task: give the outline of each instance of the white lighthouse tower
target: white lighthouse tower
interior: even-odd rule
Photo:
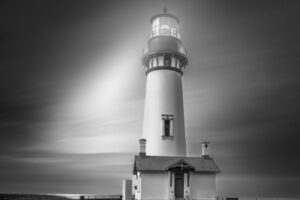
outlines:
[[[164,8],[164,12],[156,15],[151,18],[152,30],[142,60],[143,66],[145,67],[147,80],[143,128],[142,138],[139,140],[140,144],[140,150],[139,155],[135,155],[133,168],[132,185],[124,183],[124,188],[132,187],[133,196],[135,200],[216,200],[215,182],[216,174],[220,172],[218,167],[208,152],[208,141],[202,144],[203,153],[197,157],[188,157],[186,154],[186,146],[184,118],[182,82],[183,71],[187,63],[186,51],[182,44],[178,30],[179,21],[177,17],[168,13]],[[124,189],[124,197],[129,193]],[[127,199],[131,199],[130,195]]]
[[[147,145],[146,150],[149,155],[170,156],[186,156],[186,146],[184,120],[183,96],[182,87],[182,82],[183,70],[187,63],[186,51],[182,44],[178,28],[179,19],[174,15],[167,13],[167,9],[164,9],[164,13],[156,15],[151,18],[152,29],[142,60],[146,73],[147,78],[145,104],[143,128],[143,138],[147,140]]]

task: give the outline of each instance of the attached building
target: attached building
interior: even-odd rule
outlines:
[[[135,196],[136,199],[176,199],[180,198],[191,199],[214,199],[216,195],[215,190],[215,179],[216,173],[221,172],[212,158],[208,157],[179,157],[157,156],[135,156],[133,174],[133,184]]]

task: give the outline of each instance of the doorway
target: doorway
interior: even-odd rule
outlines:
[[[184,175],[183,171],[179,171],[175,173],[175,197],[176,199],[181,198],[185,197],[184,196]]]

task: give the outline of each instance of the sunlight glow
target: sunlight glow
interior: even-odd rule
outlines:
[[[132,126],[139,121],[139,116],[133,115],[132,111],[142,110],[142,100],[133,100],[130,96],[133,92],[131,88],[136,82],[136,76],[140,75],[138,69],[143,70],[139,62],[140,52],[127,51],[127,45],[118,52],[111,53],[111,56],[101,59],[94,63],[92,69],[88,75],[85,75],[83,80],[77,81],[80,83],[74,86],[72,94],[64,100],[65,104],[59,112],[58,122],[54,125],[50,131],[52,136],[52,143],[47,144],[43,147],[57,152],[72,153],[101,153],[114,152],[135,151],[135,146],[130,143],[136,142],[135,138],[139,132],[134,130],[137,126]]]
[[[104,67],[107,67],[106,71],[98,73],[93,73],[86,81],[86,85],[84,85],[83,89],[78,91],[77,97],[74,97],[80,107],[76,109],[82,109],[82,113],[88,112],[92,112],[86,114],[91,114],[101,108],[102,112],[107,111],[111,112],[115,108],[117,104],[122,102],[126,95],[126,93],[130,87],[130,83],[133,78],[132,75],[134,75],[133,71],[137,65],[136,58],[129,54],[127,54],[118,59],[110,58],[112,62],[108,62]]]

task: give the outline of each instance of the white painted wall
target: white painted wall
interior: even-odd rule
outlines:
[[[200,200],[207,199],[215,199],[216,195],[216,189],[215,180],[216,176],[215,175],[205,174],[200,174],[191,172],[190,177],[190,199],[202,199]]]
[[[147,76],[146,91],[145,104],[143,128],[143,138],[147,139],[146,152],[149,155],[172,156],[186,156],[186,145],[184,121],[183,95],[182,88],[182,77],[178,72],[170,70],[157,70],[150,72]],[[173,132],[174,140],[162,140],[162,114],[170,114],[174,115],[173,128]]]
[[[161,200],[165,199],[166,200],[168,199],[169,187],[169,180],[168,173],[166,172],[164,173],[151,173],[141,174],[141,199],[146,200]]]
[[[168,196],[169,198],[167,199],[174,199],[175,197],[175,174],[170,172],[169,170],[168,172],[168,180],[170,181],[170,177],[172,179],[172,183],[170,186],[170,182],[169,182],[168,183],[169,190],[168,192]]]
[[[138,174],[133,175],[132,178],[132,193],[135,199],[136,199],[140,200],[141,198],[141,177],[139,172],[136,173]]]
[[[184,197],[187,198],[187,196],[190,196],[190,187],[191,185],[188,186],[188,174],[186,173],[184,173]]]

